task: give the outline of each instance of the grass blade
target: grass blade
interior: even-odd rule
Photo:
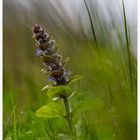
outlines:
[[[13,116],[14,130],[14,140],[17,140],[17,132],[16,119],[16,115],[15,108],[16,110],[15,106],[17,105],[14,105],[14,102],[11,96],[11,101],[13,109]]]
[[[5,126],[3,130],[3,134],[4,134],[10,121],[15,109],[16,109],[17,106],[15,105],[12,110],[5,124]]]
[[[86,0],[84,0],[84,1],[88,14],[91,26],[93,36],[96,46],[97,48],[98,46],[97,40],[96,36],[95,31],[92,20],[90,12],[87,4]]]
[[[126,42],[127,52],[128,58],[129,72],[130,82],[131,88],[132,93],[133,91],[133,84],[132,75],[131,62],[131,58],[130,45],[130,41],[128,35],[128,31],[127,24],[126,15],[124,1],[122,0],[123,12],[124,26],[125,34]]]

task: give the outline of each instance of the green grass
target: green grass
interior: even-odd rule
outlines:
[[[132,45],[129,37],[130,35],[127,20],[127,16],[125,12],[125,6],[122,1],[122,6],[125,40],[123,34],[118,29],[114,29],[117,35],[117,45],[113,40],[107,36],[108,32],[107,25],[102,23],[104,30],[103,36],[99,36],[99,35],[96,25],[93,21],[98,18],[93,16],[94,15],[90,10],[88,1],[84,0],[86,9],[88,13],[89,23],[91,27],[92,39],[83,33],[83,28],[79,31],[82,35],[77,36],[69,27],[62,16],[57,13],[61,20],[61,26],[64,30],[61,30],[59,23],[55,18],[54,13],[50,13],[47,8],[43,10],[48,14],[47,16],[49,21],[46,23],[44,16],[43,18],[37,14],[36,19],[47,27],[52,32],[54,37],[60,48],[61,54],[70,57],[70,61],[67,67],[69,69],[73,72],[73,75],[78,74],[82,75],[85,78],[73,86],[75,94],[70,100],[71,105],[74,110],[73,122],[76,133],[76,137],[72,138],[69,134],[69,129],[67,123],[63,118],[51,119],[41,119],[36,117],[35,114],[36,110],[40,107],[47,104],[49,100],[45,92],[40,91],[47,81],[47,75],[41,73],[40,71],[42,67],[39,60],[34,56],[34,44],[30,29],[21,23],[18,16],[13,17],[12,24],[4,23],[4,79],[3,84],[4,88],[3,99],[3,134],[4,140],[28,140],[26,139],[35,140],[86,140],[136,140],[137,134],[137,65],[136,58],[133,54],[132,49]],[[39,10],[39,6],[35,4],[36,10]],[[97,24],[102,22],[97,20]],[[103,37],[106,41],[101,41]],[[56,10],[50,6],[54,11]],[[7,30],[7,26],[10,31]],[[29,24],[28,26],[33,26]]]

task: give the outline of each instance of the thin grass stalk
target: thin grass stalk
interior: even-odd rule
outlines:
[[[122,70],[123,76],[126,83],[129,84],[129,82],[127,78],[127,77],[126,73],[127,75],[125,64],[124,51],[123,53],[124,50],[121,46],[121,58],[122,62],[121,60]],[[120,46],[123,45],[122,42],[122,37],[120,32],[118,30],[117,34],[118,34],[119,41],[120,39],[120,45],[119,43]]]
[[[97,48],[98,46],[98,44],[96,36],[95,31],[92,20],[90,12],[87,4],[86,0],[84,0],[84,1],[88,14],[91,26],[93,36],[96,46]]]
[[[49,119],[48,120],[49,129],[51,130],[53,136],[54,134],[55,136],[55,131],[53,125],[53,120]]]
[[[15,109],[16,109],[17,106],[15,105],[12,110],[5,124],[5,126],[3,130],[3,136],[6,131],[8,125],[10,121]]]
[[[124,26],[125,33],[126,43],[127,52],[128,58],[129,72],[130,82],[131,88],[132,93],[133,91],[133,85],[132,74],[131,63],[131,59],[130,46],[130,42],[128,34],[128,30],[127,25],[126,15],[124,1],[122,0],[123,12]]]
[[[18,140],[17,135],[17,130],[16,119],[16,115],[15,108],[16,110],[15,106],[17,105],[14,105],[14,102],[11,96],[11,100],[13,111],[13,116],[14,130],[14,140]]]
[[[90,12],[87,4],[86,0],[84,0],[84,1],[88,14],[91,26],[93,37],[95,41],[96,47],[98,47],[97,52],[98,52],[99,57],[103,71],[104,75],[104,80],[105,78],[106,85],[108,89],[109,95],[110,93],[109,97],[111,99],[109,99],[111,103],[113,101],[113,97],[111,87],[107,79],[107,77],[105,73],[103,64],[102,60],[102,56],[100,54],[100,50],[98,50],[99,49],[98,44],[98,42],[96,36],[95,31],[92,20]]]

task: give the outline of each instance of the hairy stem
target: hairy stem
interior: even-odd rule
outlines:
[[[74,131],[72,121],[72,115],[71,115],[69,102],[67,97],[64,97],[63,99],[65,108],[66,110],[66,120],[67,120],[70,131],[71,134],[74,134]]]

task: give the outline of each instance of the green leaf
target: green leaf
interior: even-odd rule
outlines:
[[[71,87],[65,85],[62,85],[58,86],[54,86],[48,89],[47,94],[49,97],[62,97],[60,96],[69,97],[72,93],[72,91]]]
[[[70,81],[69,81],[68,85],[70,85],[84,78],[83,76],[79,75],[75,75],[75,77],[74,75]]]
[[[43,106],[36,111],[35,115],[40,118],[55,118],[64,116],[65,111],[64,110],[62,106],[61,105],[54,102],[52,102],[48,104],[44,106]]]

